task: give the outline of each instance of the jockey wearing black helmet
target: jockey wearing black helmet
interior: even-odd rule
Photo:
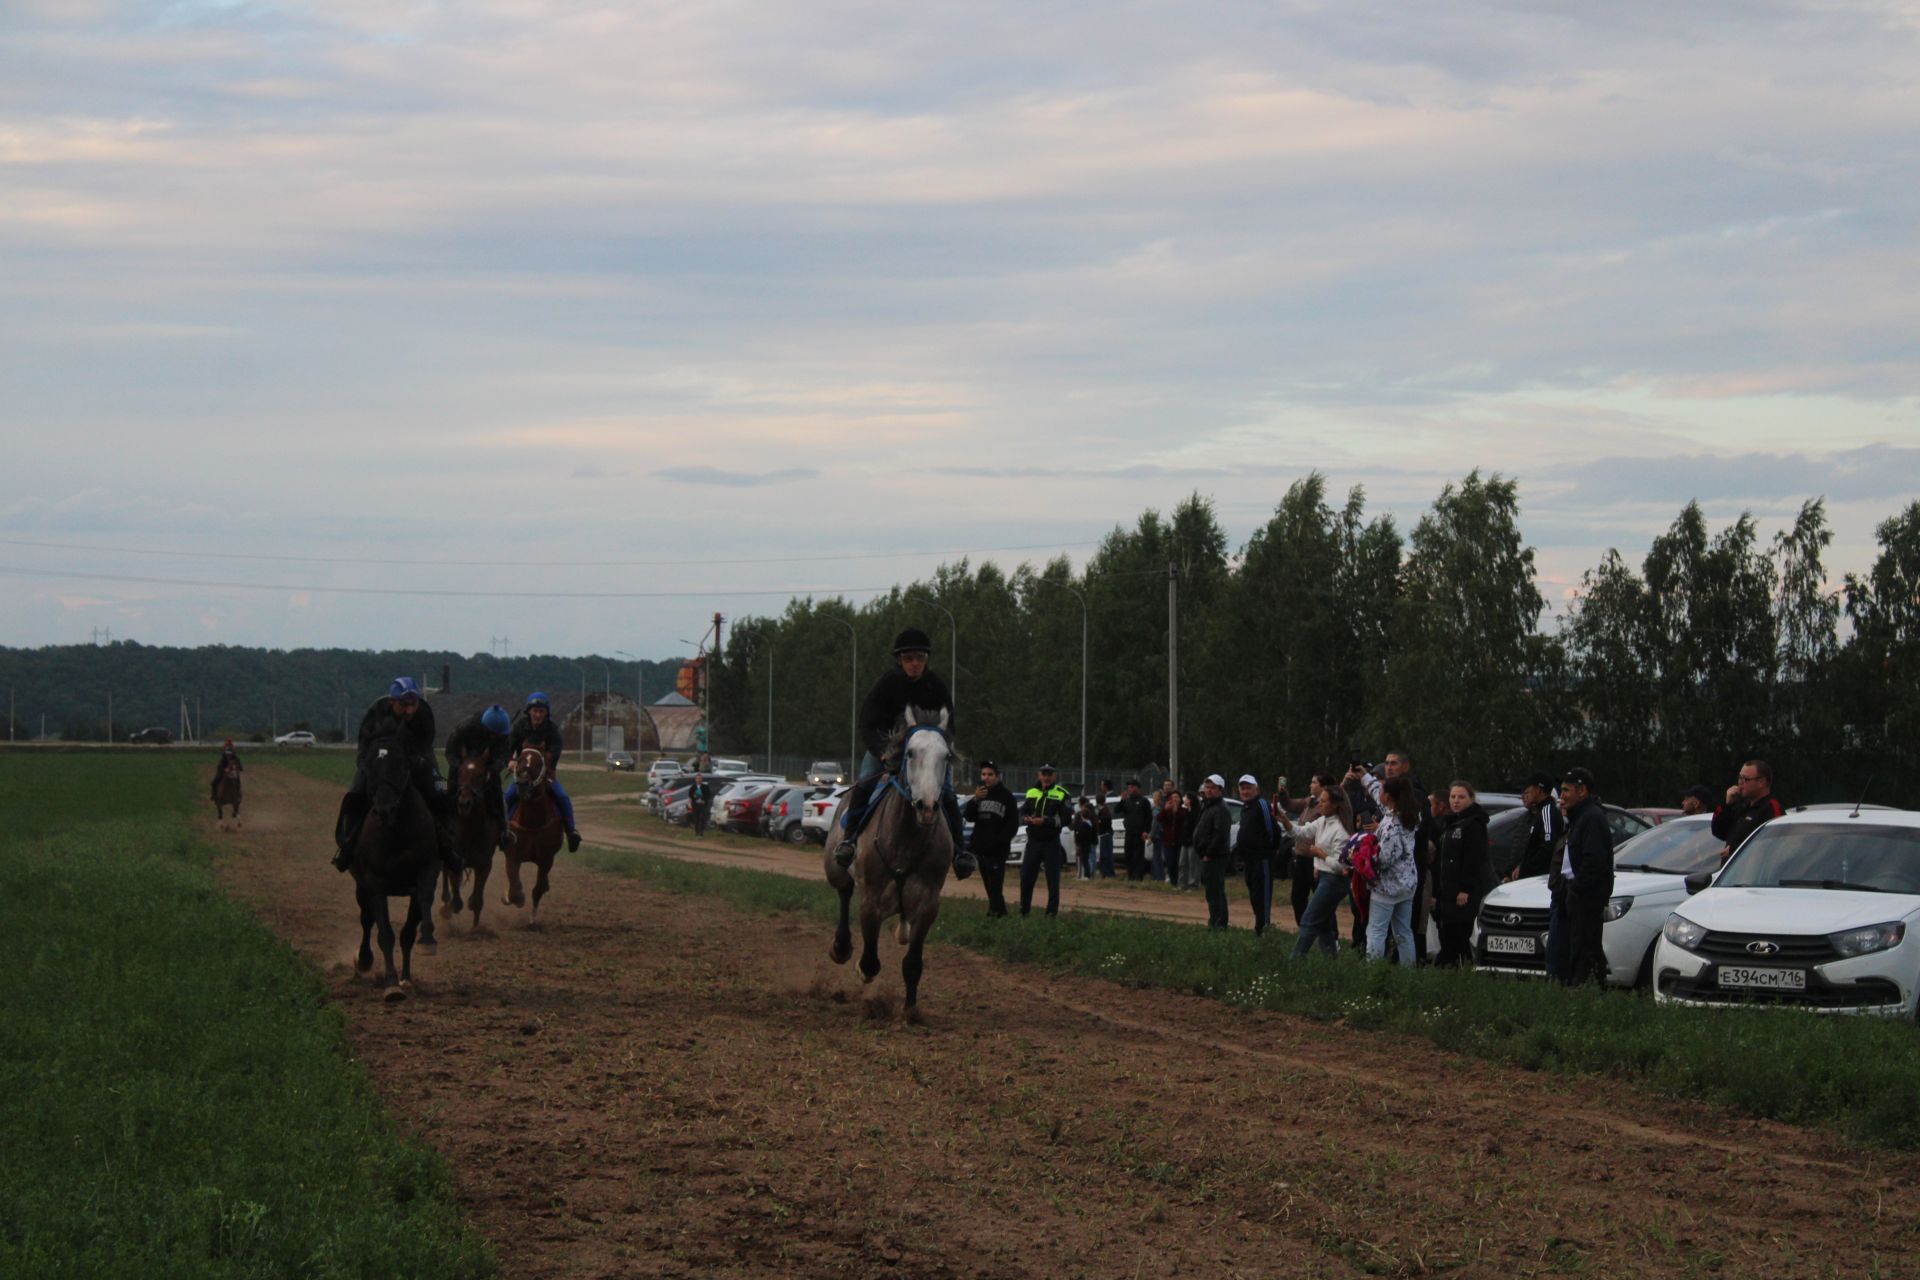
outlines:
[[[446,825],[445,786],[434,755],[436,728],[432,708],[423,698],[418,684],[410,675],[394,678],[386,695],[370,705],[359,724],[357,740],[357,764],[354,778],[341,803],[336,830],[337,852],[332,863],[340,871],[348,870],[352,849],[371,804],[367,768],[378,741],[399,737],[406,754],[413,783],[426,802],[433,819],[442,861],[456,875],[463,867],[453,849]]]
[[[221,778],[230,767],[236,778],[244,769],[231,738],[224,740],[212,780],[212,788],[216,791]]]
[[[557,765],[563,748],[562,735],[552,719],[550,700],[544,692],[536,691],[528,696],[523,710],[512,724],[509,757],[517,755],[523,746],[531,745],[541,750],[555,768],[548,780],[549,791],[563,820],[569,852],[577,851],[581,838],[576,827],[572,801],[558,780]],[[517,783],[507,785],[505,799],[509,818],[517,810],[518,798]]]
[[[462,762],[468,754],[484,754],[486,758],[485,803],[500,827],[499,848],[510,850],[518,840],[507,826],[508,818],[501,790],[500,773],[510,758],[509,734],[513,720],[500,704],[493,704],[461,721],[450,733],[444,747],[449,773],[457,779]]]
[[[892,733],[909,706],[914,708],[921,722],[933,721],[946,712],[949,735],[953,730],[951,696],[943,680],[927,666],[931,643],[925,631],[910,626],[895,638],[893,649],[897,664],[877,681],[862,704],[857,727],[865,752],[856,774],[858,779],[842,808],[843,836],[833,855],[842,867],[851,865],[867,806],[885,770],[883,762]],[[964,879],[975,869],[974,857],[963,845],[958,803],[949,780],[943,789],[942,804],[954,842],[953,867],[957,878]]]

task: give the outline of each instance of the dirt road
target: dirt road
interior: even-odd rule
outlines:
[[[1864,1153],[1817,1134],[1642,1097],[1613,1081],[1555,1079],[1445,1054],[1419,1042],[1040,973],[931,943],[920,1025],[903,1025],[883,999],[868,1002],[855,974],[825,962],[826,936],[813,922],[748,918],[710,900],[664,895],[563,861],[537,931],[516,911],[489,904],[490,933],[442,924],[440,955],[416,959],[421,992],[395,1007],[348,967],[358,928],[349,885],[325,864],[334,791],[266,765],[250,776],[246,830],[221,836],[228,887],[318,965],[351,1023],[354,1048],[395,1112],[449,1158],[475,1225],[495,1241],[507,1276],[1087,1277],[1622,1274],[1692,1276],[1912,1274],[1920,1235],[1919,1159]]]

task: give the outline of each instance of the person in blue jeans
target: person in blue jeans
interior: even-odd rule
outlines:
[[[1299,959],[1317,945],[1329,955],[1337,953],[1338,922],[1336,910],[1347,895],[1349,870],[1340,855],[1353,829],[1352,805],[1344,788],[1334,786],[1323,790],[1314,818],[1298,827],[1297,850],[1313,857],[1316,876],[1314,889],[1302,919],[1291,958]]]
[[[1100,878],[1111,878],[1115,877],[1113,824],[1115,809],[1109,802],[1112,795],[1112,781],[1103,779],[1099,784],[1097,797],[1095,801],[1095,828],[1098,835],[1098,849],[1097,872]],[[1139,878],[1135,875],[1130,865],[1130,878]]]

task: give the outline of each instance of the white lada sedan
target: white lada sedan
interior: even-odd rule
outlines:
[[[1708,885],[1703,877],[1690,877],[1689,885],[1700,890],[1668,916],[1654,959],[1655,995],[1662,1002],[1719,1005],[1733,1003],[1783,1004],[1825,1011],[1879,1012],[1914,1017],[1920,984],[1920,814],[1897,810],[1828,808],[1792,812],[1757,829]]]
[[[1718,867],[1723,842],[1711,835],[1709,814],[1671,820],[1623,842],[1616,847],[1614,888],[1604,918],[1603,941],[1609,985],[1628,987],[1650,983],[1654,948],[1669,912],[1687,897],[1686,877]],[[1476,968],[1544,977],[1550,904],[1547,877],[1537,876],[1501,885],[1488,894],[1474,923],[1473,952]]]

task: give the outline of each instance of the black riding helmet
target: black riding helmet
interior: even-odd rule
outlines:
[[[892,651],[895,656],[910,652],[931,653],[931,641],[927,634],[918,628],[908,627],[898,634],[894,641]]]

